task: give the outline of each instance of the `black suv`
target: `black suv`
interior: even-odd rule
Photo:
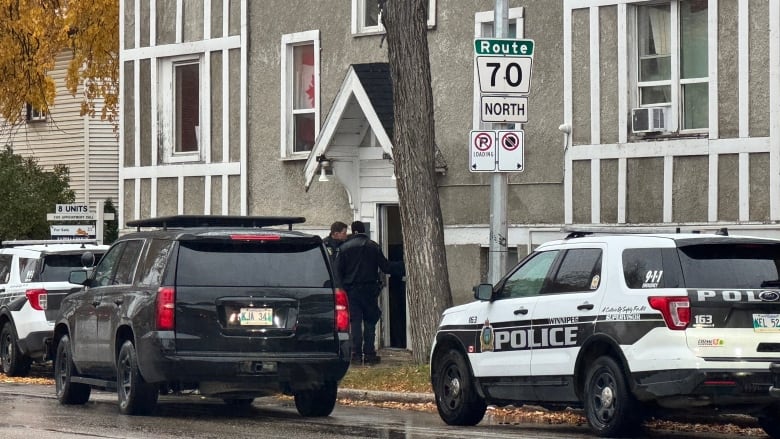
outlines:
[[[125,235],[112,245],[88,278],[85,270],[71,273],[72,282],[81,275],[85,289],[64,299],[54,334],[56,394],[62,404],[84,404],[89,398],[91,387],[117,389],[121,414],[148,414],[154,409],[159,394],[196,389],[201,395],[220,398],[229,404],[248,407],[256,397],[280,393],[292,394],[299,413],[304,416],[328,416],[335,406],[338,383],[347,371],[351,354],[347,295],[335,287],[329,260],[320,237],[293,231],[291,225],[305,221],[304,217],[189,216],[152,218],[127,222],[138,231]],[[286,229],[269,227],[287,225]]]

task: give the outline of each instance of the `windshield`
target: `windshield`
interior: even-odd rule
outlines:
[[[771,288],[780,288],[780,246],[768,244],[708,244],[679,247],[679,253],[686,288],[748,289]]]
[[[84,268],[81,261],[81,254],[51,254],[43,257],[43,265],[40,274],[40,281],[45,282],[67,282],[71,271]],[[103,253],[95,253],[95,259],[98,260]]]

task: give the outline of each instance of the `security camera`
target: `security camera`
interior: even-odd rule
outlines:
[[[571,126],[568,124],[564,124],[566,123],[559,125],[558,129],[562,132],[566,134],[570,134],[571,132]]]

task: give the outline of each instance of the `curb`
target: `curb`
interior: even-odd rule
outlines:
[[[387,402],[410,403],[431,403],[435,402],[435,396],[431,393],[393,392],[353,389],[339,388],[337,394],[338,398],[345,399],[360,400],[372,402]]]

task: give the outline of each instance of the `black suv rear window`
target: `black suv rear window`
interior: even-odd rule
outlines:
[[[686,288],[726,288],[730,289],[763,288],[780,288],[780,247],[775,245],[753,244],[707,244],[679,247],[679,253]]]
[[[177,266],[177,285],[190,286],[252,286],[311,287],[318,288],[330,285],[330,276],[321,244],[308,241],[300,243],[285,242],[263,243],[232,242],[220,243],[215,242],[181,241]]]

